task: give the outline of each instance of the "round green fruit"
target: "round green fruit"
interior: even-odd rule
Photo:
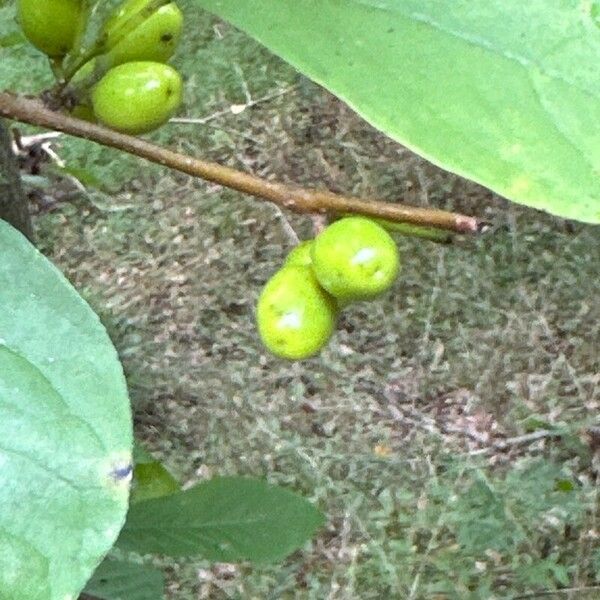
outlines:
[[[154,130],[166,122],[182,103],[182,81],[178,72],[168,65],[151,62],[131,62],[112,68],[94,87],[91,96],[93,110],[98,120],[109,127],[122,132],[133,134],[143,133]]]
[[[183,22],[183,14],[175,3],[168,3],[144,16],[143,11],[148,11],[149,0],[129,0],[123,4],[116,14],[104,26],[105,44],[108,50],[107,57],[113,67],[128,62],[143,61],[166,62],[171,58],[180,40]]]
[[[297,265],[285,266],[268,281],[259,298],[257,308],[258,331],[265,346],[274,354],[283,358],[294,360],[307,358],[317,353],[326,344],[333,332],[337,315],[337,309],[333,300],[319,285],[310,267]]]
[[[89,105],[81,103],[74,106],[70,111],[71,116],[83,120],[94,123],[96,122],[96,118],[94,113],[92,109]]]
[[[289,266],[293,265],[308,266],[312,265],[311,251],[313,240],[308,240],[299,243],[295,248],[290,251],[285,261],[284,265]]]
[[[397,247],[390,235],[379,225],[364,217],[348,217],[334,223],[328,227],[315,238],[312,249],[312,267],[321,286],[331,294],[344,302],[371,299],[381,294],[391,286],[399,271],[400,265]]]
[[[67,54],[73,46],[82,14],[82,0],[17,0],[17,17],[24,34],[34,46],[49,56],[55,58],[60,58]]]

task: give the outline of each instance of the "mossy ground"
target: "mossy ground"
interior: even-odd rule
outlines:
[[[57,150],[69,165],[101,180],[111,194],[75,195],[61,193],[70,183],[52,178],[55,203],[35,218],[40,244],[102,317],[123,359],[136,413],[136,433],[187,485],[213,474],[260,475],[305,494],[325,511],[329,522],[312,543],[279,566],[264,568],[163,561],[169,576],[169,598],[468,599],[515,598],[544,589],[599,586],[600,562],[597,497],[598,441],[586,428],[598,426],[600,311],[598,228],[563,221],[510,204],[482,188],[439,170],[372,129],[341,103],[241,34],[183,2],[189,34],[175,62],[187,79],[183,117],[216,116],[204,124],[170,124],[152,137],[172,147],[266,177],[360,195],[456,209],[493,220],[494,231],[477,239],[462,239],[450,246],[399,237],[403,271],[393,290],[380,301],[348,307],[330,346],[317,358],[295,364],[271,358],[258,342],[253,314],[259,290],[295,243],[294,236],[311,237],[311,219],[281,212],[269,205],[80,141],[62,139]],[[31,50],[26,57],[5,49],[2,86],[18,87],[20,63],[44,64]],[[494,443],[540,429],[565,429],[566,434],[486,452]],[[580,590],[561,597],[597,599],[599,590]],[[236,115],[230,106],[270,97]]]

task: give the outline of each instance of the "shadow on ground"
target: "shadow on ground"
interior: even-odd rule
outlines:
[[[494,231],[478,239],[459,239],[452,247],[399,237],[404,269],[392,292],[379,301],[348,308],[329,347],[316,359],[294,364],[269,357],[258,341],[252,313],[261,287],[297,240],[312,235],[312,222],[226,190],[92,148],[87,143],[63,141],[61,151],[70,163],[110,182],[114,195],[58,202],[35,219],[43,247],[100,314],[123,359],[135,407],[137,435],[188,484],[217,473],[261,475],[306,494],[326,512],[329,522],[312,544],[276,568],[168,562],[171,598],[462,599],[512,598],[537,590],[598,585],[600,564],[596,485],[599,443],[587,429],[597,423],[600,398],[598,352],[600,330],[598,229],[557,219],[510,204],[478,186],[437,169],[372,129],[336,99],[302,78],[239,33],[188,8],[188,21],[197,33],[177,59],[187,78],[186,115],[198,118],[226,111],[203,125],[168,125],[157,137],[163,144],[267,177],[364,196],[460,210],[493,220]],[[236,115],[226,109],[249,99],[269,98]]]

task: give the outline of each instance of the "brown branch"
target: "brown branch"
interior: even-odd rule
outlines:
[[[12,146],[12,139],[6,124],[0,119],[0,218],[8,222],[26,236],[29,240],[33,241],[33,230],[26,197],[22,188],[19,170]]]
[[[409,206],[402,204],[365,200],[340,195],[325,191],[310,190],[269,181],[231,168],[178,153],[139,138],[119,133],[105,127],[77,119],[48,109],[41,101],[7,92],[0,92],[0,116],[58,131],[121,150],[178,171],[197,177],[267,200],[287,209],[302,213],[359,214],[376,218],[462,233],[479,233],[488,229],[488,224],[476,218],[442,210]]]

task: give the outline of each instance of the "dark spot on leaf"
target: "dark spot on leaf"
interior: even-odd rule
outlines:
[[[173,35],[169,33],[166,33],[161,36],[160,41],[166,43],[171,42],[173,39]]]
[[[126,479],[130,477],[133,469],[132,463],[127,465],[122,465],[115,468],[112,472],[112,476],[117,480],[121,480]]]

